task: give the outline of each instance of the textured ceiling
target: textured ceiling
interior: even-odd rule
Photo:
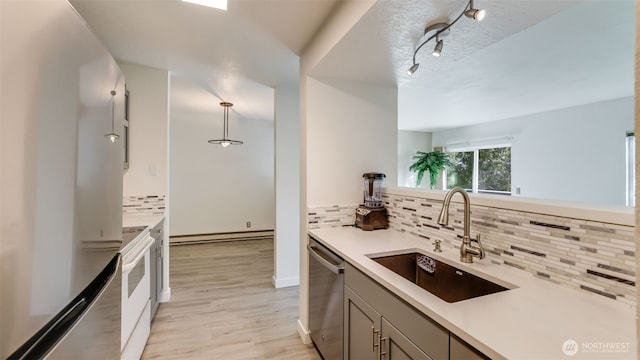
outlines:
[[[173,106],[210,109],[218,113],[220,100],[234,102],[234,111],[248,117],[273,120],[273,88],[280,84],[297,83],[299,74],[298,56],[336,4],[337,0],[228,0],[228,11],[209,8],[176,0],[69,0],[118,61],[139,64],[169,70],[178,81],[172,89]],[[203,92],[210,94],[208,105],[204,96],[200,101],[194,101],[190,94]]]
[[[397,86],[399,94],[399,128],[410,130],[435,130],[518,116],[633,95],[633,77],[635,24],[634,20],[635,4],[633,0],[542,1],[538,0],[507,0],[475,1],[476,8],[487,8],[488,17],[479,23],[463,17],[452,28],[451,34],[445,38],[441,57],[435,58],[430,55],[434,42],[425,45],[415,57],[421,68],[410,78],[405,72],[412,65],[412,56],[426,25],[455,18],[467,3],[463,1],[434,0],[430,1],[379,1],[332,51],[314,71],[314,75],[321,78],[343,78],[386,86]]]
[[[441,58],[434,58],[430,54],[433,44],[428,44],[416,55],[421,67],[411,78],[405,73],[426,25],[455,18],[466,5],[465,0],[379,0],[314,69],[312,75],[319,78],[347,79],[379,85],[397,87],[399,108],[398,120],[400,129],[434,130],[512,117],[598,101],[633,95],[634,33],[635,0],[475,0],[476,7],[487,9],[488,17],[480,23],[462,17],[446,38]],[[141,64],[170,70],[177,80],[172,87],[173,106],[219,113],[218,100],[232,101],[235,105],[233,111],[248,117],[273,120],[273,88],[279,84],[296,82],[298,78],[298,56],[340,0],[230,0],[227,12],[172,0],[70,0],[119,61]]]

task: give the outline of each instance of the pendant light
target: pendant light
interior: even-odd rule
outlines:
[[[220,105],[224,108],[223,119],[223,138],[216,140],[209,140],[208,142],[211,144],[219,144],[223,146],[221,147],[226,147],[230,145],[240,145],[244,142],[237,140],[233,140],[229,139],[228,134],[228,116],[229,108],[233,106],[233,104],[229,102],[221,102]]]
[[[111,100],[112,104],[111,108],[112,126],[111,133],[104,135],[104,137],[108,139],[113,143],[120,137],[115,132],[115,99],[116,91],[112,90],[110,93],[112,97]]]

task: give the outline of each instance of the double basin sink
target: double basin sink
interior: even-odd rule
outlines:
[[[368,255],[371,259],[416,285],[445,301],[451,303],[509,290],[509,288],[472,274],[429,256],[414,251],[395,255]]]

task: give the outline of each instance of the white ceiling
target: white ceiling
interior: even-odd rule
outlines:
[[[398,87],[399,129],[430,131],[507,118],[633,95],[634,78],[635,0],[565,0],[555,1],[533,0],[475,0],[475,7],[487,9],[488,16],[479,23],[463,17],[452,27],[451,35],[444,38],[442,57],[434,58],[430,54],[435,42],[425,45],[415,57],[420,65],[418,71],[411,77],[405,72],[412,64],[412,55],[427,25],[437,22],[453,20],[466,5],[465,1],[438,0],[424,1],[383,1],[376,4],[313,72],[318,77],[350,79],[381,85]]]
[[[511,117],[592,102],[633,95],[635,0],[476,0],[475,5],[488,11],[487,19],[479,23],[464,17],[452,27],[440,58],[430,57],[433,44],[427,44],[416,56],[421,68],[411,77],[406,75],[414,49],[423,34],[424,25],[439,21],[451,21],[465,7],[465,0],[379,0],[361,20],[313,71],[315,77],[348,79],[384,86],[397,86],[399,94],[399,125],[400,129],[433,130]],[[141,64],[170,70],[178,79],[172,88],[172,96],[184,108],[203,107],[203,111],[219,111],[218,100],[233,101],[235,111],[245,116],[273,119],[273,87],[298,81],[298,57],[339,0],[229,0],[228,12],[172,0],[70,0],[119,61]]]
[[[336,4],[337,0],[228,0],[228,11],[210,8],[177,0],[69,0],[118,61],[145,65],[172,71],[175,80],[172,86],[172,106],[198,108],[221,113],[218,103],[222,100],[234,103],[233,111],[247,117],[273,120],[273,88],[280,84],[297,83],[299,74],[298,56]],[[189,96],[203,91],[211,95],[196,98]]]

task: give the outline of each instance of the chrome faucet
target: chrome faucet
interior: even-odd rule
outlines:
[[[444,226],[448,226],[448,212],[451,199],[455,193],[459,193],[462,195],[464,202],[464,230],[463,241],[460,250],[460,261],[464,263],[473,263],[473,257],[477,257],[482,260],[485,256],[485,252],[480,241],[480,234],[476,234],[476,241],[479,243],[477,247],[471,244],[470,233],[470,200],[465,190],[459,187],[455,187],[446,194],[438,220],[438,224]]]

